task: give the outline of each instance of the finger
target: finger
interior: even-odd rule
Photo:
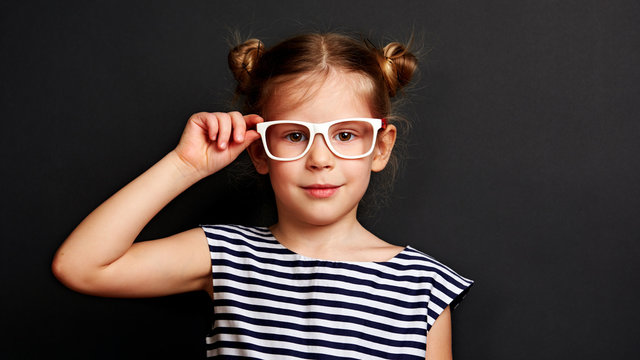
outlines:
[[[200,116],[201,121],[205,124],[208,138],[212,141],[214,141],[217,139],[218,131],[218,121],[216,116],[212,113],[201,113]]]
[[[222,150],[226,149],[228,143],[232,128],[231,119],[230,115],[226,113],[216,113],[216,117],[218,118],[218,128],[219,126],[217,143],[219,149]]]
[[[248,130],[245,134],[245,138],[244,143],[245,147],[249,146],[250,144],[259,139],[260,139],[260,135],[257,131],[253,130]]]
[[[246,126],[245,121],[242,115],[239,112],[235,111],[229,113],[232,121],[233,131],[233,138],[234,142],[239,143],[243,143],[245,136]]]
[[[255,128],[255,125],[259,123],[264,122],[264,119],[260,116],[256,114],[251,114],[243,116],[246,124],[246,127],[249,129]]]
[[[234,143],[230,144],[229,149],[233,152],[233,156],[237,156],[254,142],[260,138],[260,135],[254,130],[247,130],[244,136],[244,139],[242,143]]]

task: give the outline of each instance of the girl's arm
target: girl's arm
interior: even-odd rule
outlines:
[[[448,305],[440,315],[439,315],[434,324],[429,331],[427,337],[427,343],[426,360],[452,360],[451,314],[450,308]]]
[[[251,143],[260,136],[254,131],[246,129],[263,120],[257,115],[242,116],[239,112],[227,113],[197,113],[190,118],[177,147],[152,167],[107,200],[82,221],[59,248],[53,260],[52,268],[56,277],[70,288],[85,293],[103,296],[132,297],[158,296],[194,290],[210,288],[210,262],[206,239],[201,229],[194,229],[162,239],[133,243],[144,226],[168,203],[183,191],[201,179],[223,168],[231,162]]]

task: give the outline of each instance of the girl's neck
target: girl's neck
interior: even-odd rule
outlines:
[[[290,217],[279,213],[279,222],[269,228],[279,243],[294,253],[310,258],[332,261],[378,262],[387,261],[394,257],[405,248],[387,243],[368,231],[357,221],[354,208],[353,213],[343,217],[338,221],[324,225],[315,225],[298,221],[294,215]]]
[[[270,227],[271,232],[282,245],[294,252],[312,258],[334,260],[349,260],[347,254],[354,250],[361,249],[370,245],[378,239],[364,228],[357,220],[354,212],[330,224],[316,225],[299,221],[284,214],[279,214],[279,222]]]

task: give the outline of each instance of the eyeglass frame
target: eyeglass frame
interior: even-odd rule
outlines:
[[[350,160],[363,158],[370,155],[375,147],[378,131],[387,127],[387,120],[384,118],[379,119],[373,118],[344,118],[322,123],[316,123],[292,120],[276,120],[263,122],[256,124],[256,131],[260,134],[265,152],[269,158],[278,161],[295,161],[305,156],[310,149],[317,134],[321,134],[331,152],[336,156],[341,158]],[[346,156],[337,152],[333,147],[330,140],[328,130],[335,124],[348,121],[361,121],[369,123],[373,128],[373,136],[371,148],[365,153],[361,155],[351,156]],[[309,130],[309,141],[306,148],[300,155],[290,158],[283,158],[275,156],[270,152],[267,144],[266,133],[268,127],[278,124],[292,124],[304,126]]]

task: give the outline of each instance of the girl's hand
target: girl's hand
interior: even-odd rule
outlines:
[[[191,116],[185,128],[178,145],[174,151],[186,166],[200,177],[205,177],[219,171],[236,159],[238,155],[260,136],[255,130],[247,130],[264,121],[259,115],[243,115],[238,112],[223,113],[219,112],[211,113],[201,112]]]

